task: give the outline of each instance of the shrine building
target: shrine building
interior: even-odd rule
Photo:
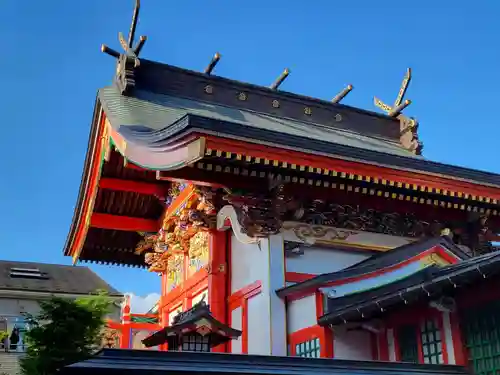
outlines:
[[[160,351],[207,351],[240,354],[469,366],[477,375],[497,372],[500,354],[500,254],[495,244],[500,239],[500,175],[426,160],[416,120],[402,112],[411,111],[411,101],[404,98],[412,75],[409,69],[393,105],[374,98],[378,112],[342,104],[354,88],[350,85],[327,101],[280,90],[290,73],[287,68],[268,88],[216,76],[216,67],[225,62],[217,53],[202,73],[142,58],[140,53],[147,39],[142,36],[133,44],[139,10],[137,5],[128,40],[120,34],[122,53],[103,45],[102,50],[116,59],[117,69],[113,83],[98,90],[77,203],[64,251],[73,261],[139,267],[159,275],[158,287],[162,295],[154,311],[144,316],[130,314],[130,306],[125,306],[122,321],[108,323],[120,335],[120,348],[141,348]]]

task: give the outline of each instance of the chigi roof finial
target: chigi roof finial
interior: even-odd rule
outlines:
[[[408,68],[404,78],[401,85],[398,95],[392,107],[386,104],[376,97],[374,97],[374,104],[378,107],[387,112],[388,116],[393,117],[397,116],[407,107],[411,104],[411,100],[403,100],[411,80],[411,68]]]
[[[349,85],[336,95],[331,101],[333,103],[337,104],[341,102],[353,89],[353,85],[349,84]]]
[[[135,66],[139,66],[139,61],[138,56],[147,38],[146,36],[140,36],[139,41],[135,47],[135,49],[133,46],[135,35],[138,19],[140,8],[140,0],[136,0],[130,28],[128,36],[128,40],[126,41],[122,32],[118,34],[120,44],[128,57],[134,59]],[[120,53],[102,44],[101,51],[110,55],[118,59],[121,55]]]
[[[147,39],[147,36],[140,36],[139,40],[135,47],[133,47],[140,8],[140,0],[135,0],[135,5],[127,41],[122,33],[120,31],[118,36],[120,44],[124,51],[124,54],[120,53],[115,50],[110,48],[103,44],[101,47],[101,51],[109,55],[118,59],[116,77],[116,82],[122,94],[127,95],[135,85],[134,73],[134,69],[140,65],[140,61],[138,57]]]

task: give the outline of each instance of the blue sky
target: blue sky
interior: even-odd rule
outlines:
[[[373,110],[373,94],[390,103],[395,99],[406,67],[413,67],[413,79],[406,98],[414,100],[406,113],[419,119],[425,157],[438,161],[500,173],[498,143],[500,124],[496,114],[500,92],[500,25],[495,17],[500,13],[500,1],[480,0],[473,3],[457,0],[401,2],[357,0],[345,1],[255,0],[247,2],[186,0],[182,1],[143,0],[138,32],[149,37],[142,54],[146,58],[201,71],[217,50],[223,55],[215,74],[256,84],[269,85],[286,66],[292,70],[282,89],[328,100],[350,82],[356,89],[344,100],[346,104]],[[62,253],[78,191],[96,90],[110,83],[115,69],[114,59],[99,52],[101,42],[119,50],[117,35],[119,31],[128,32],[134,0],[38,1],[5,0],[0,2],[2,49],[0,57],[2,123],[0,137],[0,154],[3,164],[0,179],[0,259],[71,263]],[[143,295],[159,291],[159,277],[142,270],[102,266],[92,268],[119,290]]]

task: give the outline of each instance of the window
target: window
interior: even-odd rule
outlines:
[[[399,346],[400,353],[400,361],[404,362],[417,363],[419,362],[418,343],[418,338],[416,334],[416,326],[412,325],[404,325],[397,330],[398,334],[397,338]]]
[[[419,325],[408,325],[400,326],[397,330],[397,339],[399,350],[399,360],[403,362],[417,363],[422,362],[426,364],[444,364],[442,336],[438,323],[437,318],[431,318],[422,321]]]
[[[421,323],[420,330],[422,346],[423,359],[424,363],[429,364],[440,364],[444,363],[443,356],[443,350],[441,333],[436,319],[429,319]]]
[[[31,268],[11,268],[10,271],[10,277],[19,278],[25,278],[44,279],[48,279],[48,275],[46,273],[42,272],[38,269],[34,268],[30,269]]]
[[[295,345],[295,355],[299,357],[312,358],[320,358],[320,342],[319,338],[314,338],[314,339],[300,343]]]
[[[182,338],[182,351],[201,352],[210,352],[210,336],[208,335],[203,336],[203,335],[196,333],[195,334],[187,335]]]

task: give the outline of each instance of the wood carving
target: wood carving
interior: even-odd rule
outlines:
[[[284,227],[284,229],[291,229],[296,236],[307,244],[312,240],[317,239],[334,240],[338,240],[342,241],[348,239],[352,235],[358,233],[358,232],[347,230],[340,230],[336,228],[331,227],[327,227],[319,225],[312,225],[303,223],[303,224],[294,225],[290,227]]]
[[[244,193],[240,194],[234,193],[230,193],[224,198],[229,204],[233,206],[237,214],[238,221],[242,229],[243,233],[251,237],[264,237],[278,233],[281,229],[283,215],[286,209],[286,200],[283,191],[283,185],[277,184],[267,193],[256,194],[254,193]]]
[[[190,255],[191,244],[200,249],[201,239],[205,239],[208,248],[208,230],[216,227],[216,210],[213,201],[215,197],[211,189],[207,188],[196,188],[194,194],[188,198],[177,212],[165,218],[163,222],[162,227],[158,233],[148,234],[144,234],[143,240],[136,246],[136,254],[145,254],[145,261],[148,265],[151,272],[157,272],[162,273],[167,272],[167,266],[170,257],[179,254],[186,255]],[[171,188],[167,202],[171,203],[187,185],[177,184]],[[194,237],[196,241],[191,241]],[[206,256],[208,261],[208,251]],[[200,263],[205,261],[200,259]]]
[[[103,331],[101,344],[102,348],[119,348],[119,343],[120,335],[118,331],[114,329],[106,327]]]
[[[167,287],[168,291],[172,290],[182,283],[184,276],[184,256],[181,254],[176,254],[168,257],[167,270]]]
[[[209,236],[208,232],[204,231],[200,231],[190,238],[189,255],[189,266],[188,271],[190,276],[192,275],[202,268],[207,266],[209,261]]]

